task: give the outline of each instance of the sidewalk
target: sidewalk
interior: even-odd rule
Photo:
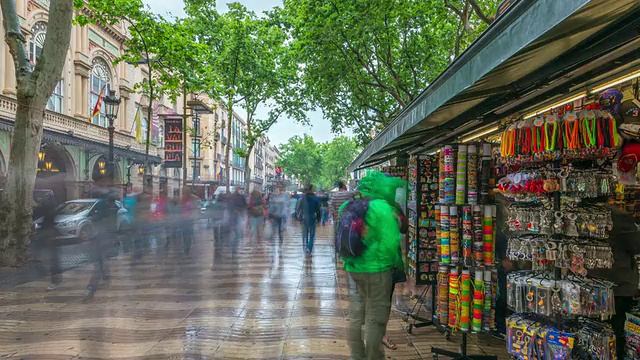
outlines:
[[[213,242],[211,229],[198,228],[190,257],[183,256],[181,243],[172,242],[166,251],[162,238],[144,250],[144,257],[136,262],[129,253],[120,254],[110,259],[111,273],[110,285],[98,289],[94,299],[87,303],[82,302],[84,289],[88,283],[92,266],[85,264],[64,273],[64,284],[53,292],[47,292],[48,279],[42,278],[0,291],[0,359],[241,359],[248,358],[271,359],[349,359],[349,351],[346,341],[347,276],[344,271],[336,269],[331,227],[319,227],[313,258],[307,259],[303,256],[300,229],[295,222],[290,222],[283,244],[268,239],[254,244],[243,238],[234,259],[228,241]],[[431,359],[430,347],[435,345],[457,351],[457,342],[446,342],[440,334],[429,328],[415,330],[411,336],[405,332],[401,314],[393,313],[387,332],[398,345],[398,351],[387,351],[387,359]],[[470,351],[481,351],[470,345]]]

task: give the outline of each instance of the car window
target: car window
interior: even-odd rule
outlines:
[[[106,202],[102,201],[98,201],[93,208],[93,212],[94,211],[98,214],[104,214],[107,208]]]
[[[68,202],[61,205],[57,211],[59,215],[73,215],[78,214],[91,208],[96,202]]]

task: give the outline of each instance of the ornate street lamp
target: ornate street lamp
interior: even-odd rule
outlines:
[[[98,166],[100,175],[104,175],[106,174],[105,163],[105,162],[101,160],[102,161],[98,161]]]
[[[108,166],[110,181],[110,185],[113,186],[115,181],[114,180],[114,131],[115,133],[114,120],[117,118],[121,99],[115,95],[115,90],[109,89],[109,95],[103,97],[105,108],[105,114],[109,122],[108,130],[109,134],[109,143]]]
[[[47,171],[51,171],[52,169],[52,163],[53,162],[49,161],[45,163],[45,168]]]
[[[145,168],[143,166],[139,166],[138,169],[139,174],[142,175],[144,174]]]
[[[41,150],[38,154],[38,160],[42,162],[43,161],[44,161],[46,153],[42,151]]]

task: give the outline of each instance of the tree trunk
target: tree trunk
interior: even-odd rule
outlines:
[[[26,40],[21,31],[20,20],[13,0],[0,0],[6,42],[12,57],[15,70],[17,85],[16,89],[17,107],[6,186],[0,196],[0,266],[19,266],[29,260],[30,235],[33,227],[32,215],[33,193],[37,171],[37,162],[43,130],[44,110],[49,97],[60,77],[69,46],[74,6],[73,0],[57,0],[50,3],[49,17],[56,20],[49,23],[45,37],[43,48],[35,68],[31,64],[26,49]]]
[[[33,98],[24,98],[19,95],[14,132],[12,140],[6,187],[2,194],[0,204],[0,218],[4,220],[0,225],[0,266],[20,266],[29,260],[30,237],[33,224],[31,216],[33,204],[33,194],[37,170],[37,162],[43,130],[44,103],[38,107],[33,107]]]
[[[250,190],[251,172],[251,168],[249,165],[249,159],[253,150],[254,146],[252,143],[247,149],[245,161],[245,190],[248,194]]]
[[[227,144],[225,154],[226,182],[226,192],[230,193],[230,181],[231,176],[230,161],[230,151],[232,144],[231,145],[232,130],[233,108],[233,104],[232,95],[229,95],[229,100],[227,108],[228,115],[227,126]]]

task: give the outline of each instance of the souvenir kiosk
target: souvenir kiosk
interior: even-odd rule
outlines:
[[[623,126],[620,121],[607,115],[606,102],[600,107],[588,107],[604,93],[611,103],[639,98],[625,94],[622,99],[608,89],[625,88],[640,75],[640,2],[627,0],[613,2],[602,0],[532,0],[515,2],[476,41],[382,130],[351,164],[349,171],[370,167],[391,159],[410,156],[409,207],[415,208],[413,238],[407,252],[411,274],[416,281],[428,281],[437,262],[435,314],[438,322],[461,334],[464,344],[468,333],[491,328],[493,288],[498,255],[494,254],[498,227],[508,233],[507,248],[509,256],[529,265],[528,273],[513,273],[509,279],[509,306],[517,311],[509,324],[511,356],[530,359],[563,358],[563,345],[573,341],[571,352],[586,348],[604,359],[612,356],[611,334],[604,321],[612,312],[608,302],[613,284],[589,279],[589,273],[612,266],[607,246],[611,215],[596,202],[592,194],[609,195],[622,206],[637,194],[634,185],[617,186],[617,153],[624,153],[616,129]],[[432,183],[421,168],[422,161],[430,157],[438,160],[438,198],[424,204],[422,190],[430,190]],[[500,200],[484,202],[482,194],[483,157],[489,162],[488,171],[496,176],[496,183],[489,186]],[[434,347],[434,356],[445,355],[460,359],[476,358],[465,353],[442,352]],[[477,152],[478,184],[473,184],[473,159]],[[483,141],[497,140],[490,153],[485,152]],[[589,331],[585,333],[574,332],[576,321]],[[592,291],[597,295],[590,304],[583,303]],[[529,196],[511,196],[521,188]],[[474,204],[474,185],[478,187],[478,201]],[[420,224],[428,226],[420,239]],[[507,220],[497,221],[502,209]],[[542,343],[534,342],[550,334]]]

